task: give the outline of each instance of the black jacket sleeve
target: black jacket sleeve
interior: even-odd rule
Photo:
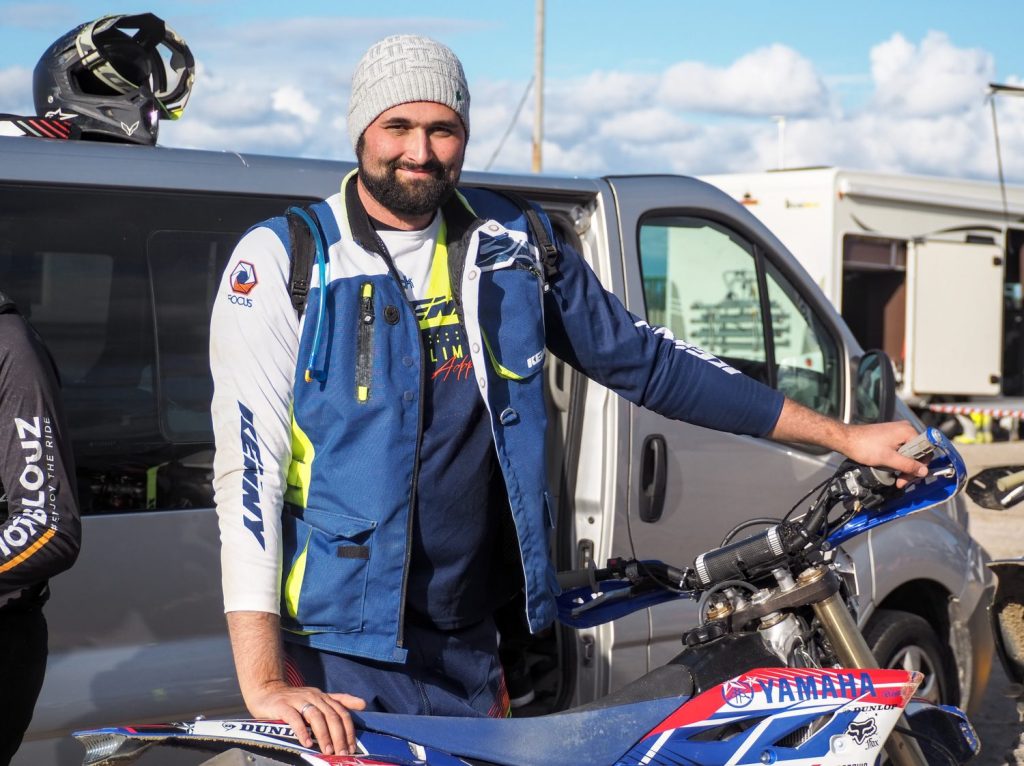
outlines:
[[[70,438],[64,422],[56,373],[49,356],[39,337],[18,313],[0,313],[0,479],[6,499],[7,512],[0,511],[0,606],[40,602],[45,599],[47,579],[72,565],[78,554],[81,530]]]

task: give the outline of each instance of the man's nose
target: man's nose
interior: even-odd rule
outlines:
[[[419,165],[423,165],[431,159],[433,155],[428,136],[427,131],[418,129],[410,131],[406,139],[405,152],[406,157],[413,162]]]

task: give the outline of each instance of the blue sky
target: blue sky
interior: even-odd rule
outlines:
[[[1019,84],[1024,76],[1024,3],[998,0],[973,4],[952,1],[739,3],[547,0],[546,120],[545,171],[564,175],[634,172],[706,173],[762,170],[777,164],[776,114],[786,115],[786,165],[833,164],[872,170],[993,178],[997,170],[985,86],[989,80]],[[162,126],[161,144],[294,155],[352,158],[344,127],[348,83],[354,63],[369,44],[385,34],[403,31],[424,33],[450,44],[463,60],[472,88],[472,138],[466,165],[478,170],[490,162],[532,74],[534,54],[534,1],[484,3],[455,0],[438,4],[392,0],[388,3],[155,0],[142,7],[118,7],[89,0],[0,3],[0,111],[31,111],[30,71],[48,43],[78,23],[111,12],[155,11],[188,40],[200,65],[194,96],[181,121]],[[1024,183],[1024,98],[998,101],[1007,176]],[[532,96],[492,165],[497,170],[528,171]]]

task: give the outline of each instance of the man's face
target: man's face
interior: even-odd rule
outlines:
[[[466,131],[458,115],[449,107],[431,102],[413,102],[394,107],[381,114],[365,130],[356,147],[360,180],[373,198],[395,214],[419,216],[432,213],[451,195],[460,176],[466,145]]]

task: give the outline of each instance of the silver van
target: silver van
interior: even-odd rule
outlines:
[[[221,607],[218,534],[211,498],[211,380],[207,362],[208,316],[223,269],[238,238],[249,226],[294,204],[331,195],[350,166],[346,163],[29,138],[0,138],[0,284],[43,335],[59,365],[74,444],[84,521],[82,554],[76,566],[52,582],[49,666],[35,716],[15,765],[81,763],[81,747],[65,735],[71,730],[121,722],[148,722],[237,713],[241,708]],[[887,363],[884,356],[864,353],[844,323],[781,243],[742,206],[706,183],[674,175],[567,179],[468,173],[463,183],[512,189],[544,206],[563,237],[575,243],[605,284],[633,313],[688,340],[817,410],[848,420],[877,418],[885,409],[870,388]],[[839,456],[803,447],[708,431],[635,408],[556,360],[546,370],[552,415],[549,472],[560,516],[552,552],[562,570],[615,556],[655,558],[686,565],[746,519],[780,516],[838,465]],[[984,553],[967,533],[965,507],[957,501],[861,536],[846,552],[862,627],[881,663],[923,670],[925,696],[973,706],[987,682],[993,646],[984,611],[992,584]],[[605,695],[677,653],[680,633],[694,622],[695,605],[681,602],[576,633],[556,628],[538,638],[529,659],[540,696],[530,712],[558,709]],[[897,402],[898,416],[913,417]]]

